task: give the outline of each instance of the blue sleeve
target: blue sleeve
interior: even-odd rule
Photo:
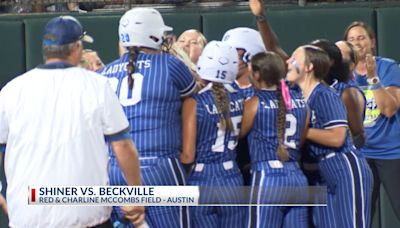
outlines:
[[[379,58],[378,56],[377,63],[377,72],[383,86],[387,87],[392,86],[400,87],[400,68],[396,63],[395,61],[390,59],[384,58]]]
[[[131,137],[129,133],[129,127],[120,132],[110,135],[105,135],[105,138],[106,142],[112,143],[110,142],[118,141],[122,140],[131,139]]]
[[[348,127],[347,119],[347,115],[345,107],[341,100],[337,95],[333,93],[329,93],[321,94],[321,96],[318,96],[316,100],[316,104],[319,108],[317,114],[316,112],[317,119],[321,124],[322,128],[327,129],[343,126]]]
[[[0,144],[0,153],[5,153],[6,149],[6,144]]]
[[[169,63],[168,65],[170,74],[174,83],[178,89],[182,97],[185,96],[190,95],[196,87],[196,83],[188,67],[182,62],[176,58],[172,56],[169,59]]]

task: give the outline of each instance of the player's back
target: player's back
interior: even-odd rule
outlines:
[[[108,77],[111,84],[118,96],[130,123],[131,128],[130,132],[141,156],[150,157],[177,157],[181,147],[181,121],[180,117],[181,97],[191,93],[195,86],[195,83],[189,71],[185,65],[171,55],[163,53],[159,54],[148,54],[140,52],[137,57],[132,90],[128,89],[128,79],[126,67],[128,62],[129,54],[125,54],[122,58],[106,66],[101,73]]]
[[[256,91],[255,96],[259,97],[259,101],[257,111],[254,121],[253,127],[248,136],[251,161],[251,163],[272,160],[280,160],[277,156],[278,138],[277,124],[279,116],[279,109],[276,90],[267,90],[263,89]],[[286,117],[286,124],[284,140],[284,144],[288,151],[291,161],[296,161],[299,155],[298,151],[300,146],[301,135],[305,126],[305,122],[307,115],[307,108],[304,100],[302,96],[298,91],[290,89],[290,93],[292,98],[292,110],[287,110]]]
[[[193,97],[197,103],[197,128],[196,151],[196,162],[201,163],[218,163],[235,159],[235,149],[237,144],[242,116],[244,98],[242,94],[235,90],[229,85],[225,85],[225,88],[229,97],[230,103],[228,104],[230,108],[230,115],[234,130],[231,132],[220,127],[220,118],[221,113],[218,112],[211,87],[211,83],[199,92],[199,94]]]

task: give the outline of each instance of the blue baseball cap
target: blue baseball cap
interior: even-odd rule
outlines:
[[[75,18],[71,16],[60,16],[50,20],[46,25],[44,29],[43,41],[43,45],[49,46],[52,45],[63,45],[75,42],[81,40],[89,43],[93,43],[93,38],[87,35],[79,21]]]

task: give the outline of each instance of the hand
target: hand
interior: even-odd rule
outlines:
[[[5,199],[1,193],[0,194],[0,206],[6,215],[7,213],[8,215],[7,204],[7,203]]]
[[[376,62],[375,57],[370,54],[367,54],[366,57],[366,62],[365,64],[367,72],[367,77],[370,78],[371,78],[377,75],[376,72]]]
[[[141,225],[144,221],[145,214],[145,210],[144,206],[125,206],[121,207],[121,210],[124,214],[127,219],[136,226],[137,226]]]
[[[263,0],[249,0],[249,6],[254,16],[259,16],[264,14],[264,5]]]

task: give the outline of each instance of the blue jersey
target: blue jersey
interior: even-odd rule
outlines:
[[[233,88],[243,94],[246,98],[250,98],[250,97],[254,96],[255,91],[254,87],[250,84],[247,86],[241,87],[236,80],[231,84]]]
[[[336,80],[329,86],[335,90],[339,97],[341,97],[344,91],[345,90],[349,88],[354,88],[358,90],[361,94],[363,98],[364,102],[363,119],[365,118],[366,103],[366,98],[363,92],[356,84],[353,80],[350,80],[346,82],[339,82]]]
[[[128,53],[124,54],[121,58],[111,63],[104,67],[101,73],[109,78],[109,82],[116,92],[127,116],[131,126],[130,133],[142,157],[177,157],[181,149],[181,119],[180,115],[181,105],[181,97],[189,94],[195,89],[195,82],[188,68],[180,61],[171,55],[165,53],[157,54],[147,54],[140,52],[137,57],[135,74],[133,75],[134,81],[134,86],[133,90],[128,89],[126,65],[128,61]]]
[[[343,126],[348,127],[346,108],[340,98],[335,92],[332,88],[328,87],[321,83],[315,86],[308,99],[307,103],[311,111],[310,128],[327,129]],[[312,156],[316,157],[334,152],[348,152],[354,150],[354,147],[351,141],[349,134],[347,132],[344,144],[340,148],[336,148],[322,145],[311,141],[308,141],[310,147],[310,151]]]
[[[364,125],[367,137],[366,145],[361,150],[367,158],[382,159],[399,159],[400,157],[400,132],[400,108],[392,118],[388,118],[380,114],[380,111],[376,104],[373,93],[370,89],[367,82],[367,77],[364,75],[356,75],[356,84],[362,89],[367,100],[367,105]],[[394,87],[400,87],[400,69],[396,62],[390,59],[378,57],[376,57],[376,67],[379,79],[380,79],[382,86],[387,87],[393,86]]]
[[[254,94],[259,98],[259,102],[252,130],[250,132],[248,137],[250,152],[251,163],[272,160],[279,160],[277,156],[278,139],[277,126],[278,110],[277,90],[259,90]],[[307,115],[307,109],[306,104],[302,96],[298,91],[290,89],[290,93],[292,98],[292,109],[287,111],[286,118],[286,125],[284,143],[289,153],[290,160],[295,161],[299,155],[300,140],[305,126],[305,122]]]
[[[193,96],[197,103],[197,128],[196,151],[196,163],[219,163],[230,160],[235,160],[235,149],[237,144],[242,116],[244,97],[237,91],[228,85],[225,86],[228,91],[228,95],[230,100],[230,113],[234,131],[230,132],[224,129],[219,127],[219,118],[220,114],[217,109],[214,99],[212,89],[211,90],[212,83],[209,83],[205,88],[200,91],[198,95]]]

